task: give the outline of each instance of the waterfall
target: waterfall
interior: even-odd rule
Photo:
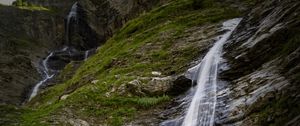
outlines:
[[[65,28],[66,32],[66,40],[68,44],[70,38],[69,33],[70,35],[69,31],[70,33],[70,24],[72,19],[78,20],[77,19],[77,12],[78,4],[76,1],[72,6],[72,7],[67,17],[66,30]]]
[[[67,46],[62,49],[58,51],[51,52],[42,62],[42,67],[41,69],[42,73],[40,74],[44,75],[43,80],[42,80],[38,83],[35,85],[29,98],[29,101],[34,97],[36,96],[40,88],[43,84],[51,79],[55,74],[50,75],[49,67],[48,66],[48,62],[50,58],[51,57],[55,54],[53,53],[62,52],[66,52],[66,50],[71,57],[71,49]],[[73,19],[76,21],[77,19],[77,11],[78,5],[76,1],[72,6],[72,7],[67,17],[66,30],[65,28],[66,34],[66,41],[69,42],[69,40],[70,24]],[[86,52],[86,57],[88,56],[89,52]]]
[[[34,97],[36,96],[41,85],[42,85],[54,76],[54,74],[50,75],[48,65],[48,61],[51,56],[53,56],[53,52],[51,53],[47,56],[45,60],[42,61],[42,67],[43,67],[42,69],[43,73],[45,76],[43,80],[36,84],[32,91],[32,92],[29,98],[29,101]]]
[[[84,61],[85,59],[86,61],[89,55],[89,52],[92,50],[89,50],[85,51]]]
[[[214,124],[215,109],[217,101],[217,81],[218,65],[221,58],[222,50],[223,45],[224,45],[227,40],[231,35],[233,31],[237,26],[241,20],[242,19],[236,18],[238,19],[234,19],[224,22],[223,25],[222,29],[225,30],[229,30],[223,35],[222,35],[221,39],[217,41],[214,45],[209,51],[199,65],[198,65],[196,78],[197,80],[197,84],[196,91],[193,97],[189,107],[187,111],[183,121],[182,126],[213,126]]]

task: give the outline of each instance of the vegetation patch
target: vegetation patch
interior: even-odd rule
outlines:
[[[51,10],[47,8],[42,6],[33,4],[29,2],[26,1],[28,0],[17,0],[13,2],[12,5],[21,9],[32,10],[45,11],[49,11]]]

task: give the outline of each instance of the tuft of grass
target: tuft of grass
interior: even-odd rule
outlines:
[[[163,102],[169,101],[170,99],[170,97],[165,95],[164,96],[158,97],[146,97],[135,99],[134,102],[138,105],[142,107],[147,108],[152,107],[159,104]]]
[[[50,9],[42,6],[38,6],[32,5],[34,6],[19,6],[18,8],[27,10],[36,11],[52,11]]]

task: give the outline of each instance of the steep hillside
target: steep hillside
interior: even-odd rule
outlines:
[[[167,103],[175,96],[185,91],[191,84],[183,86],[184,82],[191,83],[187,78],[177,76],[183,73],[192,65],[191,62],[196,60],[205,54],[205,53],[223,31],[220,31],[220,23],[225,20],[240,16],[238,9],[228,3],[212,3],[212,1],[206,1],[201,7],[194,6],[193,0],[179,0],[177,1],[171,1],[149,12],[142,15],[138,18],[130,21],[110,39],[97,50],[97,53],[82,64],[71,79],[66,79],[66,81],[44,91],[30,102],[27,106],[25,112],[21,116],[21,124],[26,125],[61,125],[78,123],[94,125],[101,124],[116,125],[120,125],[138,118],[148,117],[151,124],[148,125],[158,125],[162,120],[157,117],[157,111],[162,110]],[[63,78],[71,72],[73,68],[72,63],[65,67],[59,76]],[[132,122],[138,125],[147,125],[147,120],[139,122]],[[172,88],[176,83],[183,89]],[[33,111],[28,108],[35,108]]]
[[[300,30],[300,2],[296,0],[283,1],[279,0],[267,0],[263,1],[253,0],[148,0],[85,0],[60,2],[59,0],[27,0],[38,5],[42,5],[52,11],[32,11],[0,6],[0,12],[10,12],[20,18],[10,21],[0,19],[0,25],[4,27],[0,29],[1,59],[0,77],[1,83],[8,83],[20,90],[25,90],[24,86],[32,86],[39,78],[34,65],[40,62],[41,57],[45,57],[49,49],[56,46],[55,50],[59,50],[63,45],[68,46],[67,51],[48,56],[53,61],[49,66],[61,65],[53,80],[30,101],[21,106],[0,105],[0,125],[18,125],[31,126],[52,125],[95,126],[99,125],[118,126],[124,125],[129,126],[191,126],[206,125],[229,126],[233,125],[252,126],[278,125],[297,126],[300,122],[299,89],[300,75]],[[214,90],[204,88],[200,91],[207,92],[208,96],[202,96],[204,100],[195,98],[208,106],[213,107],[213,115],[208,114],[209,108],[195,109],[196,116],[205,115],[194,124],[183,122],[194,96],[196,88],[203,86],[198,80],[202,70],[201,64],[208,59],[204,58],[209,50],[219,41],[226,42],[220,61],[210,63],[218,67],[207,70],[220,74],[213,77],[208,75],[206,81],[213,81],[217,84]],[[0,96],[12,101],[2,101],[13,104],[20,97],[25,97],[21,93],[11,98],[14,88],[9,88]],[[225,30],[223,22],[235,18],[240,18],[235,28]],[[63,15],[67,15],[68,11],[75,12],[63,19],[68,23],[62,28]],[[10,29],[11,24],[15,24],[21,28]],[[77,55],[73,57],[68,50],[74,51]],[[57,38],[55,44],[47,41]],[[88,50],[92,50],[96,54],[90,55]],[[72,9],[58,9],[67,6]],[[67,60],[63,63],[55,62],[60,60]],[[210,95],[216,102],[210,102]],[[9,18],[0,14],[0,18]],[[53,23],[46,23],[50,18]],[[36,75],[29,76],[30,71]],[[18,81],[23,82],[20,88]],[[61,17],[59,23],[54,22]],[[29,23],[40,21],[34,25]],[[210,55],[213,59],[218,56]],[[207,117],[213,118],[208,122]],[[41,49],[46,52],[40,54]],[[48,32],[44,29],[53,29]],[[24,39],[22,35],[26,32]],[[73,60],[79,57],[80,60]],[[224,35],[229,35],[224,39]]]

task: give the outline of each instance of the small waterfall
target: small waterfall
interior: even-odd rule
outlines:
[[[34,87],[29,99],[29,101],[34,97],[36,96],[41,85],[42,85],[54,76],[54,74],[50,75],[48,66],[47,62],[48,63],[49,58],[53,56],[53,52],[51,53],[47,56],[45,60],[42,61],[42,68],[43,66],[42,70],[44,75],[45,75],[44,79],[35,85],[35,87]]]
[[[58,51],[51,52],[46,58],[46,59],[42,61],[42,67],[41,69],[42,73],[40,74],[44,75],[44,76],[43,80],[36,84],[32,91],[32,92],[29,98],[29,101],[34,97],[36,96],[41,86],[52,78],[55,74],[55,72],[53,73],[53,70],[51,71],[53,74],[51,76],[50,73],[48,65],[48,62],[50,58],[51,57],[55,54],[54,53],[64,52],[68,52],[69,55],[72,56],[72,48],[68,47],[70,46],[68,45],[62,49]],[[72,7],[67,17],[66,29],[65,30],[66,34],[66,38],[67,44],[69,44],[70,36],[70,27],[72,20],[78,21],[77,20],[77,12],[78,4],[76,1],[72,6]],[[87,58],[89,54],[89,52],[85,52],[87,53],[85,57]],[[56,72],[58,72],[57,70]]]
[[[72,19],[74,19],[76,22],[77,18],[77,12],[78,4],[76,1],[72,6],[72,7],[67,17],[66,30],[65,28],[66,32],[65,31],[66,35],[66,39],[67,43],[68,43],[70,39],[70,34],[69,36],[70,32],[70,24]]]
[[[230,36],[241,20],[242,19],[233,19],[223,23],[223,25],[222,29],[225,30],[230,30],[223,35],[222,35],[221,39],[216,42],[215,44],[206,55],[197,68],[197,74],[196,78],[197,82],[197,86],[196,90],[189,107],[187,111],[183,121],[182,126],[212,126],[214,125],[214,121],[215,111],[217,100],[217,77],[219,61],[220,61],[222,52],[222,48],[225,43]]]
[[[88,57],[91,50],[89,50],[85,51],[84,61],[85,60],[86,61]]]

